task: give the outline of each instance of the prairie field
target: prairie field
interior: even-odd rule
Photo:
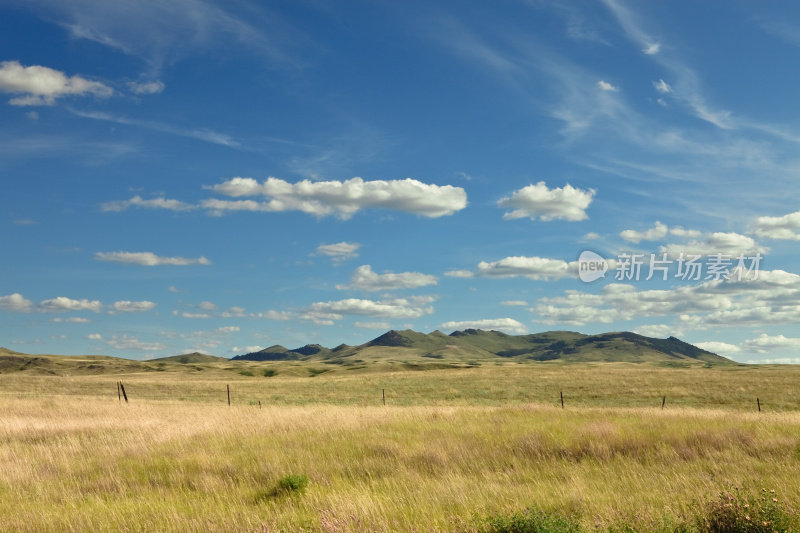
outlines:
[[[607,364],[603,365],[511,365],[461,369],[363,374],[296,372],[272,365],[248,365],[250,376],[220,366],[194,372],[180,370],[150,373],[47,376],[18,372],[0,375],[0,531],[715,531],[702,518],[740,509],[739,521],[761,520],[760,529],[729,529],[725,531],[797,531],[800,498],[800,371],[786,367],[676,368]],[[130,402],[118,401],[116,381],[124,382]],[[265,378],[260,369],[279,368],[277,375]],[[233,401],[227,405],[227,384]]]

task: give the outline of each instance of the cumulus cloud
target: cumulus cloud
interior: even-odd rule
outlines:
[[[81,317],[68,317],[64,318],[60,317],[56,317],[52,319],[51,318],[51,322],[56,323],[90,323],[91,320]]]
[[[528,304],[529,303],[523,300],[508,300],[506,301],[501,301],[500,303],[501,305],[512,306],[527,306]]]
[[[800,338],[793,338],[780,335],[770,336],[762,333],[759,337],[745,341],[742,345],[746,351],[760,353],[762,354],[774,351],[786,350],[790,350],[794,351],[800,348]]]
[[[10,99],[9,104],[19,106],[53,105],[58,98],[69,95],[93,95],[99,97],[110,97],[114,91],[109,87],[99,82],[91,81],[76,75],[70,77],[60,71],[42,66],[23,66],[17,61],[5,61],[0,64],[0,91],[10,94],[16,94],[21,95]]]
[[[644,231],[629,230],[620,231],[620,236],[628,242],[637,243],[641,241],[654,241],[662,239],[669,234],[677,237],[690,238],[698,238],[702,236],[702,232],[698,230],[688,229],[678,226],[671,228],[657,220],[654,226]],[[733,234],[723,234],[726,235],[735,235]]]
[[[463,188],[448,185],[442,186],[423,183],[414,179],[366,181],[358,177],[343,181],[316,181],[305,180],[294,183],[271,177],[261,183],[252,178],[236,177],[211,187],[214,192],[235,198],[246,196],[265,196],[268,201],[237,201],[209,200],[202,203],[205,208],[218,211],[238,210],[274,212],[297,210],[318,216],[334,215],[343,219],[349,218],[361,209],[370,208],[380,208],[398,210],[433,218],[452,214],[466,207],[467,195]]]
[[[39,305],[39,309],[44,312],[80,311],[89,310],[87,311],[100,312],[102,309],[101,301],[84,299],[76,300],[60,296],[55,298],[42,301]]]
[[[155,352],[164,350],[168,347],[164,344],[156,342],[146,342],[140,341],[137,337],[125,334],[121,335],[113,335],[111,339],[107,340],[106,344],[117,350],[130,350],[148,352]]]
[[[165,84],[159,80],[153,80],[155,81],[143,82],[129,82],[128,85],[129,89],[135,94],[140,95],[149,95],[161,93],[165,89]]]
[[[286,321],[290,320],[294,317],[292,313],[284,311],[269,310],[258,314],[254,315],[259,318],[264,318],[270,320],[282,321]]]
[[[751,237],[731,232],[715,232],[708,234],[703,241],[695,240],[682,244],[669,244],[660,247],[660,252],[668,254],[672,257],[679,257],[680,253],[691,255],[699,255],[704,256],[720,254],[734,256],[742,254],[752,255],[765,253],[770,249],[759,245]]]
[[[5,310],[19,312],[30,312],[33,307],[32,301],[25,299],[20,293],[14,293],[12,294],[0,297],[0,309]]]
[[[449,270],[443,274],[448,277],[463,278],[474,278],[474,273],[470,271],[466,270]]]
[[[584,190],[575,188],[568,184],[560,188],[549,189],[545,182],[541,181],[536,184],[527,186],[498,201],[498,206],[513,210],[504,214],[504,219],[530,218],[532,220],[540,219],[545,222],[555,219],[564,219],[570,221],[579,221],[587,218],[585,211],[591,203],[596,190],[592,189]]]
[[[337,263],[358,257],[357,250],[361,247],[361,243],[351,243],[342,241],[344,242],[328,244],[321,244],[316,249],[316,255],[324,255],[330,257],[333,262]]]
[[[372,270],[370,265],[363,265],[354,270],[349,285],[335,285],[338,290],[387,291],[399,289],[420,287],[437,284],[437,280],[435,276],[414,272],[408,272],[396,273],[388,272],[381,274],[376,273]]]
[[[495,319],[485,319],[466,321],[451,321],[441,324],[440,329],[447,331],[470,329],[497,330],[517,334],[524,334],[528,332],[528,328],[520,322],[511,318],[499,318]]]
[[[740,279],[735,268],[729,279],[710,280],[695,284],[660,290],[637,290],[633,285],[618,283],[608,284],[595,294],[574,290],[567,291],[561,296],[541,298],[532,310],[540,316],[540,321],[549,324],[583,325],[589,323],[608,323],[660,316],[678,316],[682,326],[701,329],[716,326],[764,326],[778,324],[791,324],[800,322],[800,276],[780,270],[760,271],[757,277],[744,275]]]
[[[129,301],[125,300],[115,302],[112,306],[113,310],[119,312],[143,312],[151,310],[157,306],[156,303],[149,301]]]
[[[371,329],[386,330],[390,328],[390,323],[381,321],[356,321],[353,326],[365,329]]]
[[[94,256],[96,260],[116,262],[146,266],[150,266],[169,265],[173,266],[202,265],[210,265],[211,263],[208,259],[202,256],[198,258],[170,257],[166,257],[158,256],[151,252],[97,252]]]
[[[666,338],[670,336],[674,336],[679,334],[679,331],[673,326],[662,324],[654,324],[650,325],[645,325],[637,327],[632,332],[645,336],[659,338]]]
[[[706,342],[698,342],[693,344],[697,347],[710,352],[722,355],[735,355],[742,351],[739,346],[728,343],[717,341],[708,341]]]
[[[102,203],[101,208],[104,211],[109,211],[118,212],[123,211],[131,207],[139,207],[157,209],[165,209],[177,211],[185,211],[194,209],[197,207],[177,200],[160,197],[148,199],[143,199],[141,196],[137,195],[127,200]]]
[[[766,216],[757,218],[753,233],[758,237],[779,240],[795,240],[800,241],[800,210],[793,213],[778,217],[772,217]]]
[[[564,260],[539,257],[511,256],[492,262],[480,261],[475,275],[483,277],[500,278],[523,277],[536,280],[556,280],[567,276],[573,273],[575,267]]]
[[[634,243],[638,243],[643,240],[652,241],[661,239],[667,235],[668,231],[668,227],[657,220],[654,227],[644,231],[637,231],[628,229],[621,232],[620,235],[626,241]]]
[[[93,334],[89,334],[85,337],[89,340],[102,340],[102,335],[98,333],[91,333]]]
[[[597,86],[600,90],[608,92],[618,92],[619,88],[613,85],[612,84],[602,80],[601,80],[597,82]]]
[[[352,298],[335,301],[313,303],[310,307],[300,314],[299,318],[311,320],[320,325],[331,325],[335,320],[340,320],[346,315],[353,315],[370,316],[384,318],[417,318],[424,315],[433,313],[434,309],[430,304],[434,301],[434,297],[422,296],[392,299],[378,301]]]

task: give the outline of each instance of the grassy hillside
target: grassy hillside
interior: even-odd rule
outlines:
[[[374,360],[403,359],[410,363],[426,366],[435,366],[419,358],[437,359],[452,363],[470,363],[501,358],[522,363],[542,361],[587,362],[649,362],[673,364],[730,364],[730,360],[671,337],[667,339],[657,339],[626,332],[617,332],[598,335],[587,335],[566,331],[557,331],[515,336],[496,331],[469,329],[446,335],[439,331],[426,334],[410,330],[398,331],[392,330],[360,346],[338,348],[332,351],[318,345],[309,345],[291,351],[281,346],[274,346],[258,352],[238,356],[233,359],[262,361],[267,360],[338,360],[345,365],[352,359]]]
[[[172,362],[182,364],[206,363],[225,362],[227,359],[220,357],[205,354],[197,352],[192,353],[167,357],[158,358],[147,361],[153,363],[160,363],[158,362],[168,363]]]

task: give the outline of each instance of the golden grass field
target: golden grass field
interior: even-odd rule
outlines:
[[[46,376],[17,372],[0,375],[0,531],[487,531],[486,517],[509,516],[532,509],[567,518],[586,531],[690,531],[709,504],[732,485],[767,491],[790,517],[800,505],[800,371],[795,367],[664,368],[647,365],[487,365],[472,369],[349,374],[341,371],[316,375],[275,365],[252,364],[232,371],[223,364],[192,372],[181,369],[150,373]],[[279,479],[292,473],[308,476],[306,492],[276,492]],[[124,382],[131,403],[117,401],[117,380]],[[265,367],[280,369],[276,377],[258,376]],[[232,406],[228,407],[224,386],[231,384]],[[560,409],[559,391],[564,390],[566,409]],[[763,402],[763,412],[756,412],[755,396]],[[253,377],[240,375],[241,368],[252,370]],[[388,406],[380,405],[384,387]]]

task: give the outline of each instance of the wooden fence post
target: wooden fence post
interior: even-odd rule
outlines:
[[[662,410],[664,409],[666,400],[666,396],[665,395],[662,399],[662,407],[661,405]]]
[[[384,407],[386,404],[385,393],[385,389],[382,389],[382,400]]]
[[[124,386],[125,385],[121,383],[123,382],[119,382],[119,384],[121,391],[126,403],[128,403],[128,399]]]
[[[564,404],[563,391],[560,391],[561,406],[563,410],[564,407]]]
[[[226,385],[227,391],[227,398],[228,406],[232,405],[231,404],[230,395],[230,388],[229,384]]]
[[[761,412],[761,409],[760,400],[757,396],[757,400],[758,412]]]
[[[120,384],[119,380],[116,384],[117,386],[118,397],[118,401],[121,403],[122,398],[121,397]]]

